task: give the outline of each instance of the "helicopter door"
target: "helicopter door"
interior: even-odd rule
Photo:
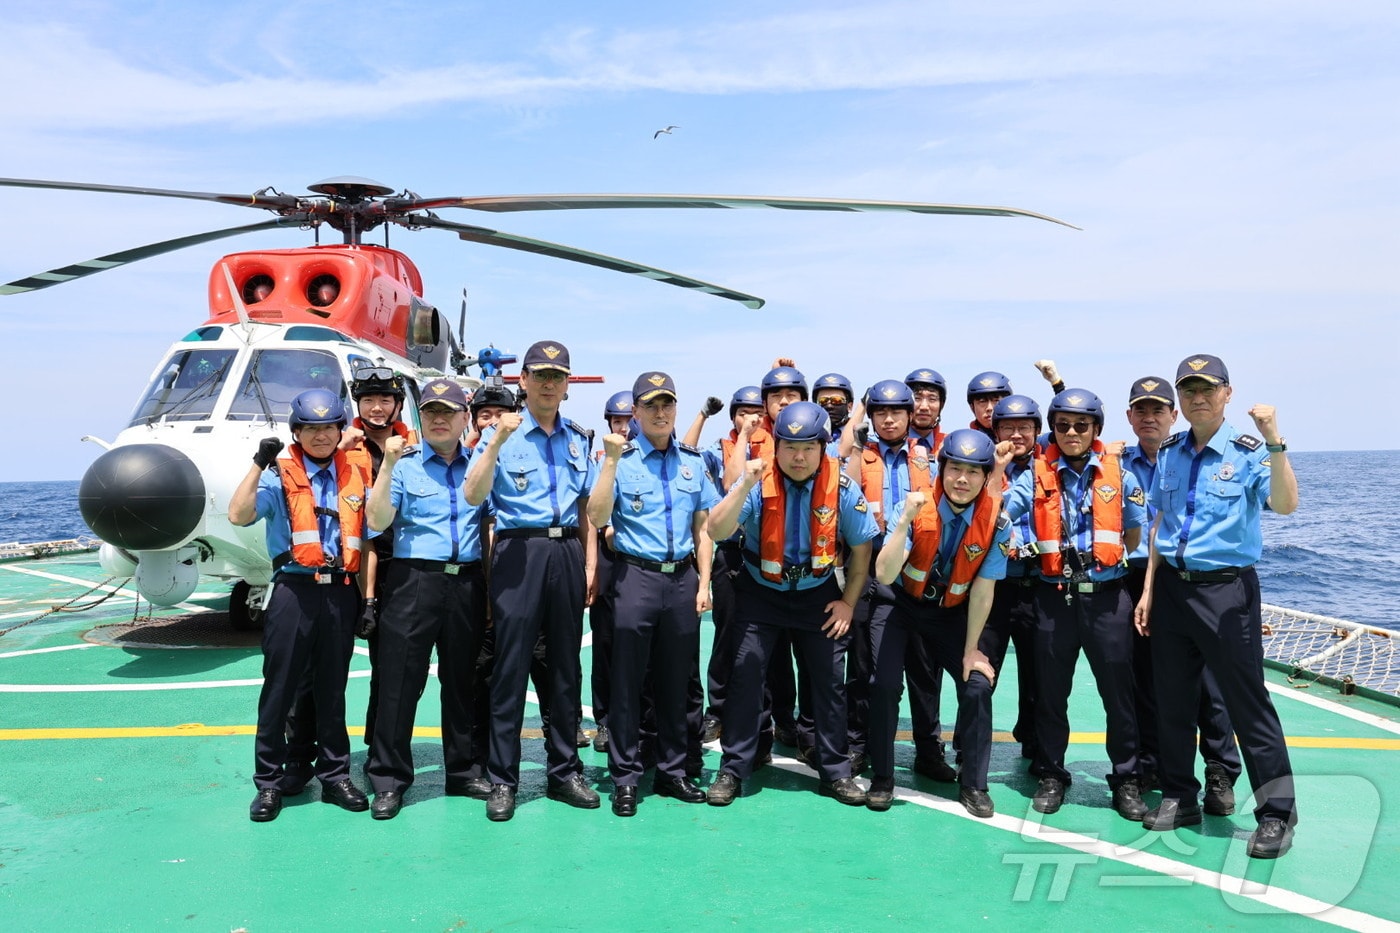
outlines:
[[[285,421],[292,401],[301,392],[315,388],[327,389],[344,399],[347,395],[338,360],[332,353],[320,350],[283,348],[279,349],[261,349],[254,352],[228,413],[229,420],[254,421]]]
[[[137,405],[129,426],[147,425],[163,421],[207,420],[228,376],[236,351],[231,349],[200,348],[175,352],[157,372]]]

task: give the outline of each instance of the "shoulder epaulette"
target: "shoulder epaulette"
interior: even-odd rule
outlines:
[[[629,440],[622,448],[622,455],[639,450],[636,444]]]
[[[679,442],[677,442],[677,446],[680,450],[697,455],[702,455],[702,451],[698,448],[694,446]]]
[[[852,482],[850,478],[847,474],[842,473],[839,478],[840,486],[843,487],[848,487],[852,486]]]
[[[1188,432],[1183,431],[1172,434],[1162,442],[1159,449],[1164,449],[1177,444],[1181,442]]]
[[[1249,451],[1254,451],[1263,446],[1263,440],[1248,434],[1241,434],[1231,439],[1233,443]]]
[[[593,432],[583,427],[573,420],[565,418],[564,421],[565,426],[580,435],[586,438],[591,442],[593,436]]]

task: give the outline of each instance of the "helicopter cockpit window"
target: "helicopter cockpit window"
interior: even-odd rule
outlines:
[[[138,404],[130,422],[131,426],[145,425],[163,421],[202,420],[209,416],[224,384],[236,350],[211,348],[186,350],[176,352],[158,372]]]
[[[326,388],[344,399],[346,390],[337,358],[330,353],[308,349],[262,349],[255,352],[231,405],[228,416],[232,420],[285,420],[292,400],[303,391],[314,388]]]

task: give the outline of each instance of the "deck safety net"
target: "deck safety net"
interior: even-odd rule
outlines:
[[[1400,633],[1325,616],[1264,604],[1262,608],[1263,622],[1263,645],[1265,656],[1289,669],[1295,679],[1332,681],[1342,686],[1344,693],[1350,684],[1392,696],[1400,696]]]

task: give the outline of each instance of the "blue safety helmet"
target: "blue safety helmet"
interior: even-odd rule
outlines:
[[[910,372],[905,378],[904,382],[912,391],[919,387],[927,386],[935,389],[939,392],[941,400],[946,401],[947,393],[947,387],[943,376],[937,371],[931,368],[921,368]]]
[[[1047,413],[1047,418],[1052,424],[1056,413],[1089,415],[1101,430],[1103,428],[1104,418],[1102,402],[1096,394],[1085,389],[1069,388],[1056,395],[1050,404]]]
[[[912,411],[914,407],[913,391],[907,383],[887,378],[876,383],[867,392],[865,403],[868,411],[877,408],[898,408]]]
[[[801,441],[818,441],[826,445],[831,439],[830,418],[826,411],[817,404],[807,401],[791,403],[780,412],[775,422],[773,436],[778,440]]]
[[[604,416],[606,418],[622,416],[631,417],[633,413],[633,392],[624,390],[610,396],[605,403]]]
[[[1001,373],[993,371],[986,371],[975,376],[968,382],[967,393],[967,399],[970,403],[974,398],[989,395],[1010,395],[1013,391],[1008,377]]]
[[[846,376],[835,372],[825,374],[817,378],[813,385],[813,391],[836,389],[845,393],[848,405],[854,402],[854,393],[852,384]]]
[[[740,388],[734,392],[729,405],[729,416],[732,420],[739,407],[756,407],[761,409],[763,405],[762,391],[759,386],[749,385]]]
[[[990,471],[995,463],[995,444],[986,434],[979,430],[965,428],[950,432],[945,438],[939,450],[937,458],[939,470],[949,461],[982,467]]]
[[[294,429],[308,425],[335,424],[343,428],[347,422],[344,404],[338,395],[326,389],[317,388],[304,391],[295,397],[292,401],[288,418],[289,428]]]
[[[991,417],[992,427],[995,429],[999,422],[1004,420],[1025,419],[1033,419],[1035,424],[1035,432],[1039,435],[1043,426],[1043,421],[1038,405],[1035,400],[1027,396],[1013,394],[1000,399],[996,404]]]
[[[810,396],[804,375],[794,367],[780,366],[769,371],[763,378],[761,385],[761,391],[764,398],[772,391],[784,388],[795,388],[800,392],[802,400],[808,400]]]

